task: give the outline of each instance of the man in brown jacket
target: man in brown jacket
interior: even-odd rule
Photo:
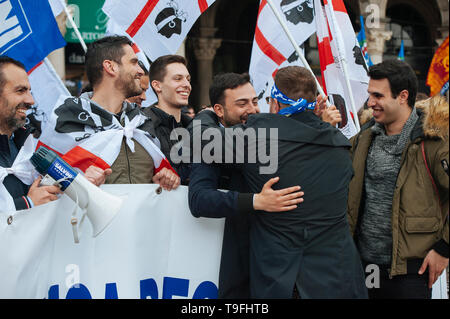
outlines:
[[[448,169],[449,153],[448,134],[448,102],[442,97],[436,97],[422,103],[422,107],[416,106],[417,80],[413,70],[406,63],[396,60],[388,60],[370,68],[369,96],[368,105],[373,111],[373,119],[363,126],[360,133],[352,139],[352,152],[353,166],[355,174],[350,185],[348,206],[349,222],[364,265],[374,264],[379,271],[379,280],[369,292],[369,298],[431,298],[431,288],[433,284],[448,265],[449,247],[448,208],[448,190],[449,186]]]

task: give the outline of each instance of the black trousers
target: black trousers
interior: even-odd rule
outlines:
[[[408,261],[408,273],[404,275],[399,275],[389,278],[389,269],[385,266],[379,266],[380,270],[380,284],[379,288],[372,288],[368,289],[369,299],[431,299],[432,293],[432,289],[428,288],[429,277],[428,268],[423,275],[419,275],[418,272],[423,261],[418,259],[414,260]]]

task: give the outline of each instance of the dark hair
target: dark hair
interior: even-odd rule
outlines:
[[[24,65],[21,62],[7,56],[0,56],[0,94],[2,94],[4,85],[5,85],[5,78],[3,72],[3,67],[8,64],[13,64],[22,69],[25,71],[26,71],[26,69]]]
[[[155,80],[158,81],[162,82],[167,73],[166,67],[170,64],[176,63],[180,63],[186,66],[187,66],[187,62],[185,58],[183,56],[177,55],[167,55],[157,58],[150,66],[149,75],[150,83]]]
[[[211,105],[213,106],[216,104],[224,104],[225,94],[224,95],[225,90],[230,89],[234,89],[248,83],[251,83],[249,74],[247,73],[242,74],[232,73],[226,73],[222,74],[219,74],[215,76],[209,90],[209,94]]]
[[[389,81],[392,97],[395,98],[399,95],[402,90],[407,90],[409,94],[408,101],[408,106],[413,107],[415,104],[418,88],[418,81],[414,71],[409,64],[403,61],[395,59],[389,59],[391,60],[386,60],[378,64],[371,66],[369,70],[369,75],[371,79],[378,80],[386,79]]]
[[[111,60],[121,64],[121,59],[125,53],[123,47],[126,45],[133,45],[132,41],[125,36],[108,36],[91,43],[88,47],[88,50],[85,57],[86,74],[89,81],[94,88],[101,80],[103,76],[103,61],[107,60]]]
[[[317,87],[316,82],[314,77],[309,70],[303,67],[297,66],[290,66],[279,69],[276,75],[274,81],[279,90],[288,97],[294,100],[297,100],[301,98],[305,99],[309,102],[315,101],[317,96]]]

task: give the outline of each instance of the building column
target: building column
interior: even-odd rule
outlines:
[[[381,63],[383,59],[383,55],[385,42],[391,39],[392,35],[392,31],[386,31],[381,29],[368,30],[367,40],[368,44],[368,51],[374,64]]]
[[[209,97],[209,88],[212,82],[213,74],[213,61],[216,54],[216,50],[220,47],[222,40],[214,38],[196,38],[194,44],[194,50],[197,61],[197,70],[199,85],[199,102],[201,106],[210,104]]]
[[[364,0],[360,2],[361,14],[364,16],[365,26],[367,37],[367,48],[372,60],[376,64],[382,62],[385,42],[386,41],[391,39],[392,35],[392,31],[386,31],[386,24],[388,20],[386,17],[386,8],[388,0]]]

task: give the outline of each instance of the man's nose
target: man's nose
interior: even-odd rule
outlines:
[[[371,108],[376,105],[375,99],[371,97],[370,96],[367,102],[367,106],[370,108]]]
[[[30,106],[35,104],[34,98],[33,97],[30,91],[29,91],[25,94],[24,99],[24,101],[23,102],[28,105]]]

